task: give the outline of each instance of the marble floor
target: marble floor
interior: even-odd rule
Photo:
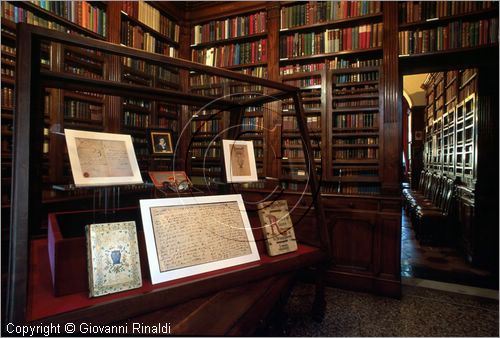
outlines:
[[[401,273],[403,277],[414,277],[439,281],[492,289],[498,290],[498,276],[493,275],[487,271],[471,266],[465,259],[463,254],[459,250],[449,247],[430,246],[420,245],[416,238],[409,219],[403,212],[401,242]]]
[[[438,336],[499,336],[499,307],[498,300],[489,299],[406,285],[402,285],[402,295],[401,300],[362,293],[333,288],[326,288],[326,297],[327,305],[325,318],[320,324],[312,320],[310,310],[314,295],[314,287],[309,284],[298,283],[295,287],[285,308],[281,328],[262,333],[266,335],[295,336]]]

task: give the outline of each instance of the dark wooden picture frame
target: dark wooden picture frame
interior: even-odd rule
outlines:
[[[149,130],[149,140],[151,152],[152,156],[164,156],[173,155],[173,150],[172,131],[160,130]]]

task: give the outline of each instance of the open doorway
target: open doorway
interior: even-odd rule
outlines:
[[[475,209],[467,209],[466,202],[462,191],[474,191],[477,131],[474,125],[478,121],[475,112],[477,105],[477,69],[459,69],[440,72],[403,76],[403,150],[402,159],[404,167],[403,183],[417,200],[414,205],[406,201],[402,219],[401,240],[401,272],[403,278],[416,278],[498,290],[498,272],[486,267],[473,256],[477,239],[477,235],[468,223]],[[435,219],[424,216],[429,215],[418,210],[437,210]],[[452,195],[446,193],[447,181]],[[449,200],[442,200],[448,196]]]

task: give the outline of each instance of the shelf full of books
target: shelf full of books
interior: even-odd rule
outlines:
[[[236,66],[241,67],[249,67],[261,65],[267,63],[267,39],[261,39],[256,41],[230,44],[199,49],[192,49],[192,61],[215,67],[227,68]]]
[[[362,60],[342,59],[330,64],[330,69],[328,73],[331,79],[331,90],[329,104],[329,112],[331,128],[331,169],[327,174],[327,178],[337,183],[336,193],[344,194],[376,194],[380,192],[380,178],[379,174],[380,144],[379,129],[380,119],[379,84],[382,59],[366,59]]]
[[[180,26],[173,20],[166,16],[164,12],[159,10],[149,3],[142,1],[122,1],[120,40],[121,44],[153,53],[156,53],[172,57],[178,57]],[[159,88],[172,89],[178,89],[179,85],[178,69],[165,68],[160,66],[149,64],[145,61],[126,57],[122,57],[122,81],[134,84],[152,86]]]
[[[210,189],[214,182],[219,181],[222,170],[222,141],[226,115],[223,111],[211,109],[204,109],[202,110],[195,110],[191,111],[190,122],[190,140],[188,148],[190,171],[190,178],[194,185]]]
[[[224,19],[213,20],[200,23],[192,27],[191,34],[191,60],[200,63],[211,66],[220,67],[236,70],[245,70],[255,68],[267,68],[268,55],[267,30],[267,12],[262,10],[252,12],[234,16]]]
[[[191,46],[194,47],[203,44],[219,43],[225,40],[230,40],[235,41],[239,39],[248,39],[266,33],[267,29],[267,11],[261,11],[246,15],[242,15],[224,19],[225,20],[213,20],[206,23],[196,25],[192,28],[191,35]]]
[[[381,14],[381,1],[332,1],[320,2],[310,1],[306,3],[293,4],[289,6],[285,6],[281,8],[281,18],[280,27],[282,31],[294,28],[301,28],[308,27],[312,25],[323,25],[336,22],[343,20],[361,17],[365,16]]]
[[[424,146],[424,165],[426,169],[434,170],[459,179],[468,186],[472,186],[476,175],[475,169],[476,145],[476,133],[477,106],[476,97],[478,88],[477,77],[477,69],[466,69],[462,70],[454,70],[430,74],[424,83],[427,100],[428,112],[426,120],[426,132]]]
[[[281,165],[281,173],[282,179],[290,181],[305,181],[309,175],[306,165],[307,156],[311,156],[316,163],[317,175],[321,176],[323,168],[322,155],[322,150],[323,132],[322,123],[325,119],[325,108],[322,87],[326,85],[326,73],[324,69],[324,64],[320,65],[306,65],[304,69],[298,65],[291,69],[287,66],[281,67],[281,76],[283,83],[295,86],[301,88],[301,94],[305,116],[305,121],[311,140],[312,154],[304,154],[303,149],[303,140],[300,134],[296,114],[295,105],[291,99],[283,101],[281,107],[282,124],[281,131],[281,152],[282,156]],[[295,183],[288,184],[289,189],[296,187],[300,189],[301,184]],[[309,72],[306,70],[314,70]]]
[[[498,44],[498,5],[491,1],[435,2],[419,1],[415,2],[400,2],[399,7],[399,55],[403,56],[450,51],[462,49],[471,49],[479,47],[485,47]]]
[[[443,1],[439,2],[431,1],[404,1],[399,4],[399,23],[404,26],[412,24],[420,25],[427,23],[430,25],[436,21],[453,20],[465,16],[483,15],[489,13],[494,13],[496,5],[494,1],[461,1],[457,2],[449,1]]]
[[[142,36],[146,39],[160,43],[165,42],[171,46],[178,47],[180,32],[180,27],[176,22],[165,15],[165,13],[157,9],[150,3],[141,0],[139,1],[122,1],[122,14],[123,20],[126,24],[124,27],[122,24],[122,30],[126,27],[133,27],[135,34]]]
[[[399,32],[399,54],[402,56],[406,55],[419,54],[438,52],[464,48],[473,48],[498,44],[498,18],[493,18],[489,19],[484,19],[473,21],[453,21],[444,26],[440,26],[428,29],[404,30]]]
[[[375,49],[381,48],[382,44],[383,23],[375,23],[370,24],[352,27],[327,29],[320,32],[309,32],[289,34],[283,33],[280,38],[280,60],[284,61],[296,59],[303,57],[324,57],[333,54],[342,52]]]
[[[64,1],[22,1],[10,3],[6,2],[2,2],[2,17],[14,22],[24,22],[35,25],[64,32],[68,32],[72,31],[95,38],[103,39],[107,36],[108,22],[105,3],[93,1],[76,1],[72,2]]]

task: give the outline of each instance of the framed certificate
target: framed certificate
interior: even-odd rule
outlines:
[[[130,135],[117,134],[93,132],[65,129],[65,136],[74,182],[76,187],[123,185],[143,183]]]
[[[153,284],[177,279],[259,260],[260,258],[249,221],[241,195],[210,196],[140,200],[141,213],[151,278]]]
[[[231,183],[246,182],[254,182],[258,181],[253,145],[252,141],[230,140],[223,140],[223,146],[225,167],[227,182]]]

